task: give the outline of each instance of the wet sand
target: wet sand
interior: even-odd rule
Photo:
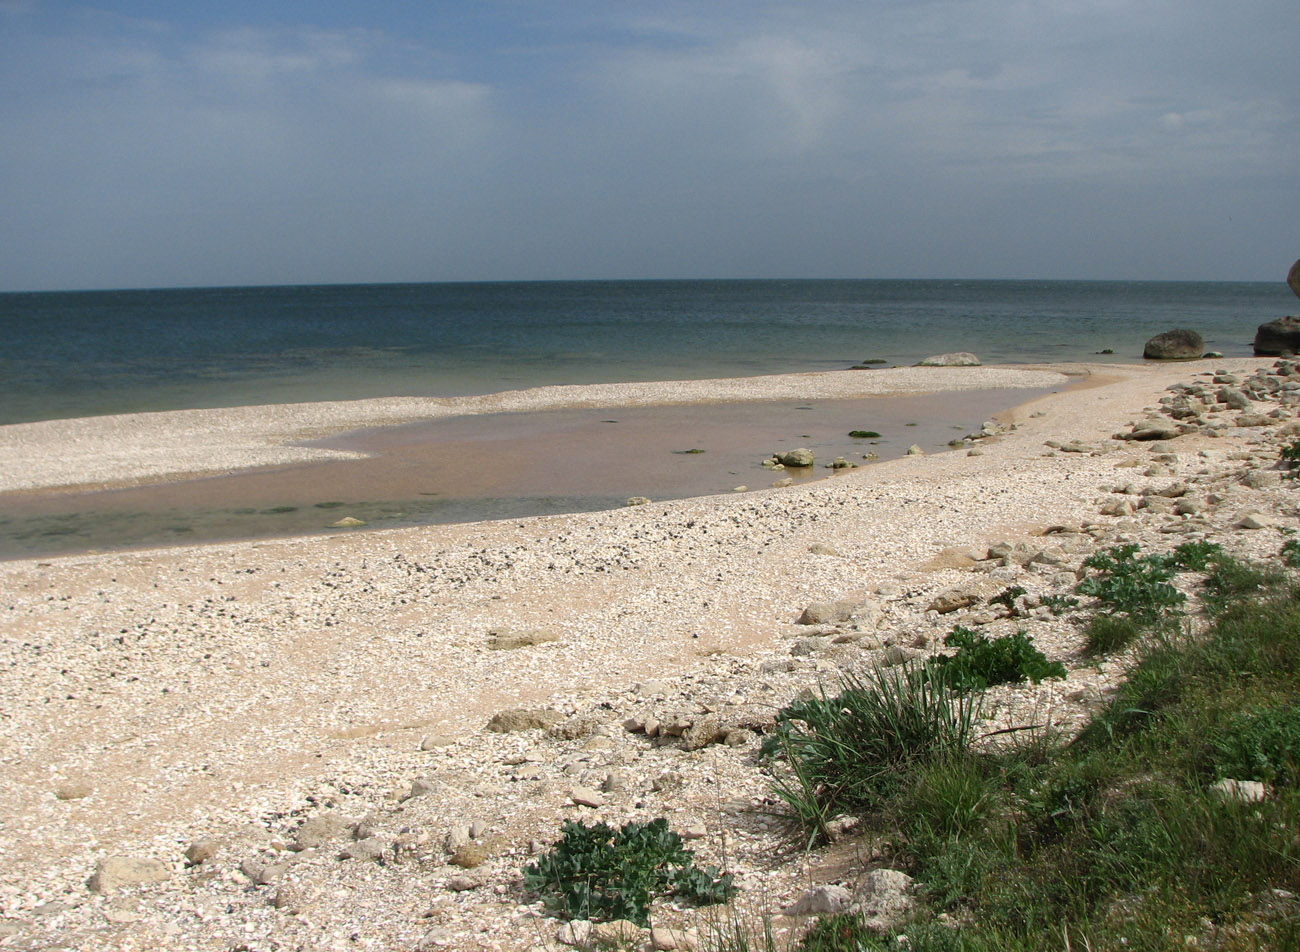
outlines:
[[[914,443],[928,453],[946,450],[950,441],[976,430],[985,419],[1046,391],[1022,389],[993,389],[968,392],[803,401],[791,400],[477,414],[363,429],[311,443],[344,458],[243,470],[233,474],[87,492],[52,490],[0,494],[0,558],[29,557],[150,545],[277,537],[322,532],[344,517],[360,520],[371,528],[487,520],[617,508],[633,495],[665,500],[764,488],[785,475],[801,482],[833,475],[826,465],[839,456],[854,464],[898,458]],[[815,467],[774,472],[761,466],[763,458],[801,446],[812,448],[819,462]],[[879,439],[849,438],[852,430],[878,431]]]

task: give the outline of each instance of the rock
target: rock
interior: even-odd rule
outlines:
[[[573,920],[563,925],[557,932],[556,939],[560,944],[576,947],[584,947],[588,944],[594,924],[586,920]]]
[[[634,496],[627,499],[626,504],[628,507],[632,507],[650,504],[651,502],[650,497],[641,496]]]
[[[633,949],[641,938],[642,929],[633,922],[623,919],[597,923],[593,925],[588,943],[598,949]]]
[[[489,731],[503,733],[538,729],[546,730],[564,719],[564,715],[557,711],[550,709],[533,710],[529,709],[512,709],[496,713],[485,727]]]
[[[269,900],[272,907],[288,914],[300,913],[306,905],[306,898],[300,888],[292,884],[284,884],[279,886]]]
[[[483,821],[479,820],[474,820],[469,826],[469,836],[476,840],[481,838],[488,829],[488,825]]]
[[[424,736],[421,742],[419,749],[426,752],[451,745],[455,743],[455,738],[446,735],[433,734]]]
[[[847,911],[853,902],[853,895],[844,887],[836,885],[824,885],[814,887],[806,891],[793,903],[782,909],[782,915],[792,917],[831,915]]]
[[[1146,342],[1143,353],[1144,359],[1161,360],[1184,360],[1201,358],[1204,351],[1204,343],[1201,335],[1197,331],[1186,329],[1175,329],[1157,335]]]
[[[696,952],[699,947],[699,937],[694,931],[684,931],[661,926],[650,929],[650,948],[656,952],[673,952],[678,949],[684,952]]]
[[[912,893],[912,878],[903,872],[890,869],[875,869],[867,873],[854,891],[853,906],[863,918],[865,926],[876,931],[886,931],[898,927],[911,915],[915,902]]]
[[[451,856],[449,861],[454,865],[466,869],[476,868],[488,860],[490,855],[486,847],[477,843],[467,843],[458,847]]]
[[[1233,524],[1238,528],[1252,530],[1264,529],[1275,525],[1276,521],[1272,515],[1266,513],[1252,512],[1245,515]]]
[[[916,456],[925,455],[924,450],[917,444],[912,444],[907,450],[905,455],[910,456]]]
[[[794,481],[792,477],[785,477],[772,482],[772,488],[786,488],[793,485]]]
[[[1297,260],[1290,269],[1287,276],[1287,284],[1298,297],[1300,297],[1300,260]]]
[[[940,614],[947,614],[968,607],[980,600],[980,595],[977,591],[965,588],[953,588],[940,593],[932,599],[927,608]]]
[[[968,352],[952,352],[929,356],[918,362],[915,366],[940,367],[982,366],[978,356]]]
[[[91,797],[94,787],[86,781],[74,781],[59,785],[55,792],[56,799],[63,801],[77,800]]]
[[[1258,326],[1254,342],[1254,355],[1259,356],[1290,356],[1300,353],[1300,316],[1290,315]]]
[[[184,854],[187,862],[191,865],[199,865],[215,856],[220,847],[219,841],[213,838],[202,838],[192,843],[186,850]]]
[[[588,787],[582,786],[575,786],[569,792],[569,799],[577,805],[595,809],[604,805],[605,799],[601,793]]]
[[[896,645],[885,648],[880,657],[880,664],[884,667],[892,667],[904,664],[912,658],[916,656],[915,653]]]
[[[1251,401],[1241,390],[1225,386],[1219,388],[1216,394],[1218,402],[1236,410],[1245,410],[1249,409]]]
[[[109,894],[124,886],[164,881],[170,877],[170,872],[164,864],[156,859],[115,856],[108,856],[98,862],[94,873],[86,883],[90,891],[102,894]]]
[[[324,813],[308,819],[299,827],[292,847],[298,851],[323,847],[331,841],[340,838],[351,824],[347,819],[336,813]]]
[[[1173,439],[1181,435],[1182,431],[1178,424],[1169,419],[1152,417],[1144,419],[1133,424],[1132,432],[1119,438],[1138,441],[1166,440]]]
[[[365,526],[366,522],[355,517],[348,516],[329,524],[329,528],[351,528]]]
[[[339,859],[350,859],[378,861],[382,858],[389,845],[385,838],[377,836],[371,836],[351,844],[344,848],[339,855]]]
[[[480,880],[468,875],[459,874],[449,878],[446,885],[448,889],[454,892],[463,892],[475,889],[483,884]]]
[[[854,613],[859,607],[860,603],[848,600],[840,600],[832,602],[819,601],[810,603],[804,610],[795,624],[803,625],[841,624],[851,619]]]
[[[722,740],[725,736],[725,732],[722,728],[720,717],[716,714],[709,714],[696,721],[682,733],[682,750],[696,750]]]
[[[1256,781],[1242,781],[1234,779],[1222,779],[1211,785],[1211,792],[1221,800],[1248,803],[1262,802],[1266,798],[1267,790],[1264,784]]]
[[[488,641],[487,648],[497,650],[514,650],[520,648],[560,641],[559,633],[541,629],[491,629],[487,636]]]
[[[408,791],[402,799],[404,801],[430,795],[435,793],[439,790],[439,785],[437,781],[420,778],[413,781]]]
[[[801,447],[790,451],[780,456],[780,461],[785,467],[804,468],[814,466],[815,457],[812,451],[806,448]]]
[[[737,747],[744,746],[752,742],[757,738],[754,732],[743,728],[727,730],[723,739],[725,745],[731,747]]]

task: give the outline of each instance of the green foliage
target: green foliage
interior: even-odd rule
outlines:
[[[1157,556],[1137,556],[1137,544],[1128,544],[1095,553],[1084,561],[1084,566],[1096,570],[1096,574],[1082,581],[1077,588],[1078,592],[1096,597],[1108,612],[1125,614],[1140,624],[1153,624],[1185,601],[1185,596],[1168,582],[1175,572],[1167,560]]]
[[[931,659],[929,665],[943,669],[951,686],[959,690],[981,690],[995,684],[1030,680],[1036,683],[1047,678],[1065,678],[1066,672],[1061,662],[1049,662],[1024,631],[990,640],[983,635],[958,625],[945,639],[945,646],[958,648],[956,654],[950,656],[940,655]]]
[[[1176,547],[1167,559],[1169,563],[1179,568],[1192,571],[1204,571],[1227,556],[1221,545],[1203,540],[1197,540],[1184,543]]]
[[[1296,440],[1287,446],[1282,448],[1280,452],[1280,460],[1286,470],[1286,478],[1295,479],[1300,477],[1300,440]]]
[[[1213,613],[1222,610],[1225,605],[1236,603],[1242,599],[1258,593],[1264,588],[1277,583],[1281,580],[1281,573],[1277,570],[1263,568],[1225,557],[1215,563],[1203,582],[1202,600]]]
[[[1020,586],[1010,586],[995,596],[989,599],[989,604],[999,604],[1003,605],[1011,611],[1015,612],[1015,600],[1021,596],[1027,594],[1027,590]]]
[[[798,820],[815,836],[824,834],[826,820],[844,810],[874,807],[898,790],[912,768],[965,750],[972,740],[979,707],[978,699],[953,689],[941,667],[909,664],[874,670],[865,681],[846,675],[840,693],[798,701],[778,712],[776,729],[763,748],[767,753],[782,755],[790,770],[776,780],[776,793],[793,809]]]
[[[1042,604],[1049,608],[1053,616],[1059,616],[1079,606],[1079,600],[1071,596],[1056,594],[1042,595]]]
[[[1252,780],[1294,786],[1300,778],[1300,703],[1288,703],[1262,710],[1245,712],[1230,720],[1212,743],[1212,767],[1216,776],[1242,780]]]
[[[866,928],[860,916],[844,913],[819,918],[811,928],[804,934],[795,948],[795,952],[860,952],[882,948],[874,934]]]
[[[1300,539],[1290,539],[1283,543],[1280,552],[1280,556],[1285,564],[1293,568],[1300,568]]]
[[[549,912],[572,919],[626,919],[646,927],[651,903],[655,897],[669,894],[696,904],[712,904],[726,901],[734,892],[733,877],[712,867],[696,868],[692,852],[684,848],[680,836],[670,830],[664,818],[643,823],[631,822],[618,831],[601,822],[588,827],[570,820],[563,825],[561,838],[546,855],[523,870],[525,888],[541,895]]]
[[[1121,649],[1133,642],[1142,633],[1142,629],[1131,617],[1120,615],[1098,614],[1089,618],[1085,631],[1087,641],[1086,649],[1089,654],[1096,655],[1108,654]]]
[[[879,438],[881,434],[875,431],[869,430],[851,430],[848,435],[852,438],[873,439]]]

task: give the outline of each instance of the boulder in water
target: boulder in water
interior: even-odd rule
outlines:
[[[1292,315],[1259,325],[1254,341],[1254,352],[1256,356],[1290,356],[1300,353],[1300,316]]]
[[[1200,358],[1204,351],[1204,343],[1200,334],[1194,330],[1184,329],[1174,329],[1155,336],[1146,342],[1143,355],[1145,359],[1160,360],[1187,360]]]

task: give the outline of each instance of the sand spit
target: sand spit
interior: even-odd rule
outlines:
[[[689,403],[854,397],[1001,388],[1042,388],[1064,383],[1062,375],[1050,371],[1000,367],[966,368],[924,368],[916,367],[707,380],[550,387],[458,398],[398,398],[161,412],[46,421],[0,427],[0,492],[67,486],[126,485],[138,482],[316,460],[350,458],[356,454],[300,444],[344,431],[462,415],[591,407],[647,406]]]
[[[1114,440],[1178,383],[1221,368],[1239,383],[1272,361],[1231,360],[1173,366],[1073,368],[1109,382],[1046,396],[1012,413],[1017,428],[973,454],[909,457],[802,487],[664,503],[595,514],[0,564],[0,948],[187,949],[554,949],[558,926],[521,887],[519,870],[568,818],[620,824],[664,815],[702,859],[736,871],[744,908],[773,912],[815,882],[853,880],[834,852],[791,853],[771,814],[775,807],[757,754],[760,732],[797,692],[863,666],[933,650],[955,623],[1002,635],[1021,627],[1072,671],[1065,681],[998,689],[989,698],[994,723],[1080,723],[1122,672],[1123,658],[1081,664],[1078,627],[1034,600],[1070,590],[1086,553],[1127,539],[1161,551],[1189,538],[1211,537],[1241,556],[1271,556],[1297,522],[1294,486],[1277,472],[1278,445],[1296,438],[1295,388],[1247,397],[1244,410],[1210,399],[1186,434],[1148,442]],[[489,732],[489,718],[509,709],[549,710],[550,729]],[[699,913],[658,906],[656,923],[707,930]],[[797,624],[812,602],[851,604],[847,617]],[[987,598],[1013,583],[1029,591],[1017,618]]]

